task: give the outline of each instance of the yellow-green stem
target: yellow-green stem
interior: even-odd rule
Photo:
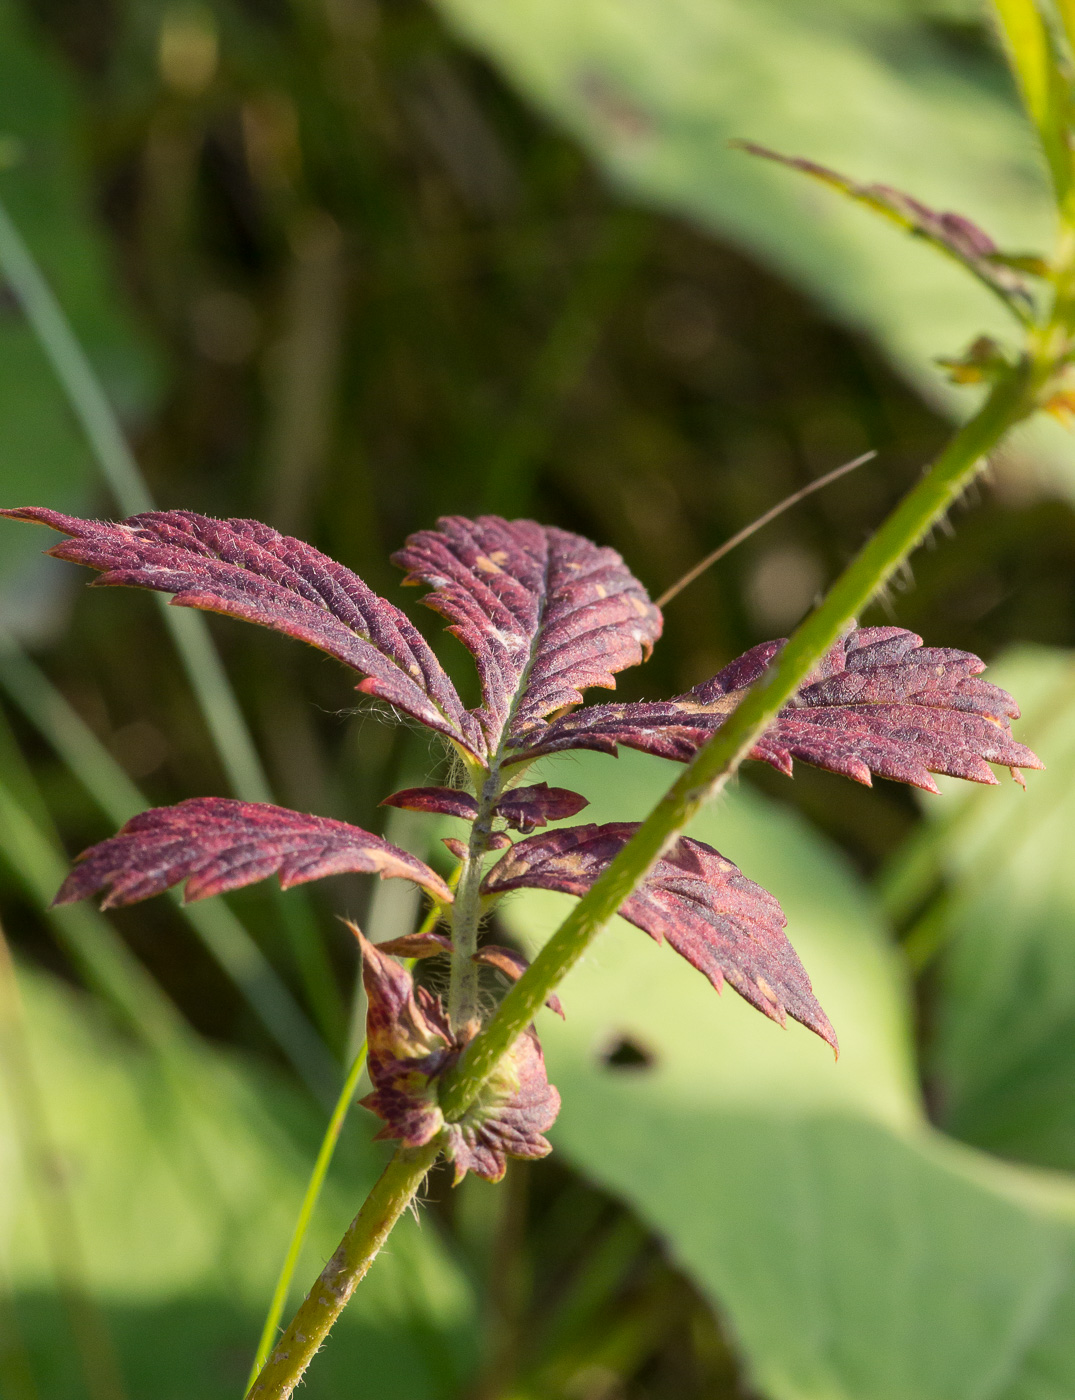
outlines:
[[[311,1360],[380,1250],[396,1222],[413,1199],[440,1152],[437,1141],[417,1149],[400,1148],[391,1159],[340,1244],[276,1346],[247,1395],[247,1400],[285,1400],[293,1394]]]

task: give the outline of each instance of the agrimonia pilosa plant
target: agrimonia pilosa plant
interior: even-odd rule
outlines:
[[[50,552],[101,571],[100,583],[139,586],[170,594],[174,603],[250,620],[315,645],[364,676],[357,688],[439,734],[458,760],[459,785],[412,788],[385,798],[389,805],[466,820],[470,838],[448,843],[458,867],[448,882],[413,854],[354,826],[265,804],[204,797],[144,813],[81,857],[57,897],[64,902],[103,892],[105,907],[132,903],[183,882],[188,900],[225,892],[276,873],[284,887],[351,870],[414,881],[431,900],[423,928],[374,947],[358,931],[367,996],[370,1093],[364,1101],[398,1147],[343,1240],[253,1382],[250,1397],[287,1397],[438,1156],[449,1158],[457,1181],[470,1170],[496,1181],[510,1156],[542,1157],[560,1099],[548,1082],[533,1020],[543,1003],[562,1015],[557,985],[616,912],[689,961],[719,990],[725,981],[771,1020],[797,1019],[836,1048],[836,1036],[787,937],[778,902],[712,848],[680,833],[748,757],[789,773],[796,758],[868,784],[876,774],[935,792],[934,772],[994,784],[993,764],[1013,772],[1041,764],[1011,733],[1015,701],[981,677],[982,662],[966,653],[928,646],[900,627],[857,627],[858,615],[951,507],[1010,428],[1042,408],[1062,416],[1075,412],[1075,221],[1071,78],[1075,2],[1060,0],[1047,17],[1031,0],[997,0],[1001,31],[1057,197],[1058,235],[1053,257],[1006,253],[965,217],[934,210],[887,185],[858,183],[813,162],[745,148],[819,179],[925,240],[987,286],[1013,316],[1011,344],[984,337],[943,361],[955,382],[984,388],[983,402],[788,640],[761,644],[691,690],[664,702],[583,705],[583,693],[644,660],[661,633],[661,614],[619,556],[576,535],[529,521],[451,517],[410,537],[395,559],[476,660],[482,703],[468,710],[429,646],[403,613],[316,549],[250,520],[218,521],[185,511],[147,512],[115,525],[28,507],[2,513],[52,526],[68,537]],[[527,779],[532,763],[548,754],[587,748],[614,755],[621,744],[681,762],[685,768],[645,822],[551,827],[585,809],[580,794]],[[579,900],[530,966],[514,951],[481,941],[482,923],[505,895],[525,887],[567,891]],[[403,959],[449,958],[447,1003],[416,984]],[[491,1013],[478,990],[482,964],[500,970],[512,985]]]

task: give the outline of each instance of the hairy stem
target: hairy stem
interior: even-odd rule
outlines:
[[[449,993],[449,1020],[454,1031],[461,1032],[479,1020],[478,969],[474,962],[481,911],[480,885],[482,880],[484,860],[490,848],[492,817],[501,788],[499,765],[494,761],[492,769],[484,783],[478,798],[479,810],[472,824],[467,853],[462,866],[452,911],[452,954]]]
[[[363,1206],[247,1394],[247,1400],[284,1400],[292,1395],[311,1360],[397,1222],[415,1196],[440,1151],[436,1142],[417,1149],[398,1149],[373,1188]]]
[[[1005,432],[1033,409],[1034,375],[1029,364],[1023,362],[998,382],[979,412],[960,429],[926,475],[902,501],[842,573],[819,606],[802,623],[765,673],[711,739],[705,744],[627,844],[563,922],[446,1079],[440,1097],[446,1117],[455,1120],[465,1113],[498,1063],[550,994],[701,807],[716,796],[778,713],[843,632],[959,497]]]

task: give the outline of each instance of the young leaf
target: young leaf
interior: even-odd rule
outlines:
[[[496,810],[510,828],[524,832],[546,826],[548,822],[571,818],[590,804],[582,795],[568,789],[550,787],[544,783],[511,789],[500,798]]]
[[[662,630],[661,614],[616,553],[571,533],[525,520],[509,522],[494,515],[471,521],[460,517],[443,518],[438,529],[414,533],[392,559],[407,571],[406,584],[427,583],[435,590],[423,601],[451,622],[450,628],[476,659],[482,685],[483,708],[477,713],[491,753],[503,742],[556,710],[580,703],[585,687],[615,688],[614,674],[645,659]]]
[[[450,903],[453,895],[443,880],[420,860],[379,837],[344,822],[290,811],[273,805],[209,797],[191,799],[170,807],[151,809],[128,821],[118,834],[90,848],[80,856],[56,897],[56,904],[69,904],[104,890],[103,908],[124,906],[144,900],[186,880],[185,900],[198,900],[251,884],[277,872],[283,889],[332,875],[348,872],[376,872],[383,878],[406,878],[422,886],[440,903]]]
[[[386,1121],[377,1137],[400,1140],[405,1146],[423,1146],[443,1130],[444,1122],[437,1099],[435,1077],[452,1058],[453,1038],[439,1001],[422,988],[415,988],[410,972],[369,942],[355,929],[362,953],[362,978],[368,1001],[367,1024],[368,1070],[374,1091],[359,1102]]]
[[[499,971],[513,982],[518,980],[530,966],[529,960],[515,950],[501,946],[487,944],[478,949],[472,960],[476,963],[493,967]],[[554,992],[545,1000],[545,1005],[564,1020],[565,1014],[559,998]]]
[[[526,832],[575,815],[589,804],[580,794],[564,788],[551,788],[545,783],[509,790],[498,801],[495,812],[510,828]],[[461,790],[436,787],[426,787],[402,790],[383,800],[382,805],[454,816],[472,821],[478,816],[478,803],[472,795]]]
[[[750,754],[790,776],[794,757],[869,785],[873,774],[938,792],[932,772],[989,784],[998,782],[988,764],[1007,766],[1018,779],[1020,769],[1043,766],[1033,751],[1011,738],[1010,722],[1020,714],[1014,700],[1003,690],[979,678],[985,664],[971,654],[952,649],[924,647],[919,636],[897,627],[855,629],[838,643]],[[759,645],[692,690],[667,702],[592,706],[559,719],[533,735],[524,756],[578,747],[614,753],[619,744],[686,762],[738,704],[744,691],[759,678],[784,642],[776,641]]]
[[[731,143],[747,153],[771,160],[819,180],[869,208],[926,242],[957,262],[987,286],[1021,322],[1026,323],[1034,308],[1034,300],[1027,279],[1011,265],[1018,260],[1000,252],[988,234],[964,216],[951,212],[935,211],[911,196],[885,184],[861,184],[809,159],[787,156],[750,141],[738,141]]]
[[[712,848],[691,838],[682,838],[619,909],[620,916],[674,949],[707,977],[719,993],[725,979],[751,1004],[781,1025],[789,1014],[837,1048],[836,1035],[813,994],[809,979],[784,932],[786,921],[776,900]],[[583,896],[638,828],[635,822],[565,828],[522,840],[490,870],[481,888],[489,895],[522,888],[542,888]]]
[[[554,1123],[561,1102],[556,1089],[548,1084],[541,1049],[532,1028],[518,1039],[467,1114],[459,1122],[446,1123],[439,1107],[437,1078],[464,1048],[453,1036],[440,1002],[422,987],[415,988],[410,973],[356,931],[363,954],[363,980],[369,1003],[367,1030],[369,1048],[368,1067],[374,1090],[360,1102],[386,1122],[378,1134],[416,1148],[442,1134],[445,1153],[454,1164],[456,1184],[471,1170],[493,1182],[503,1178],[507,1157],[537,1158],[547,1155],[551,1147],[542,1134]]]
[[[1,515],[45,524],[72,537],[48,551],[51,555],[103,571],[97,584],[137,586],[172,594],[177,605],[214,611],[262,625],[311,644],[366,676],[357,689],[387,702],[468,749],[476,757],[485,760],[481,734],[427,643],[402,611],[370,590],[353,572],[306,544],[250,519],[219,520],[184,511],[148,512],[119,523],[83,520],[41,508],[0,510]]]

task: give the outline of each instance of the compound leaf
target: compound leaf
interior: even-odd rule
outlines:
[[[414,881],[443,903],[452,902],[451,890],[437,874],[417,858],[377,836],[341,821],[294,812],[274,805],[208,797],[145,811],[126,823],[118,834],[84,851],[58,893],[56,903],[67,904],[105,890],[102,907],[118,907],[141,901],[185,881],[185,899],[193,901],[242,887],[277,873],[283,888],[346,872],[378,873],[382,878],[404,878]]]
[[[475,657],[482,685],[483,708],[476,714],[492,753],[506,737],[511,740],[555,710],[580,703],[586,687],[614,688],[614,674],[647,658],[662,629],[661,614],[615,551],[597,546],[578,535],[527,520],[507,521],[495,516],[441,518],[438,529],[413,533],[392,560],[407,571],[406,583],[433,586],[424,602],[451,622],[449,629]]]
[[[777,901],[710,846],[690,838],[681,838],[619,910],[620,916],[650,934],[658,942],[666,941],[720,991],[725,980],[765,1015],[783,1025],[788,1014],[837,1048],[836,1034],[814,996],[808,977],[784,932],[786,921]],[[481,888],[489,895],[525,888],[553,890],[582,896],[639,828],[637,823],[618,822],[558,829],[519,841],[490,871]]]
[[[1033,751],[1011,738],[1010,723],[1020,712],[1008,692],[979,678],[985,664],[971,654],[953,649],[925,647],[917,635],[898,627],[857,628],[840,640],[750,753],[790,776],[794,757],[869,785],[874,774],[937,792],[931,772],[988,784],[998,782],[988,764],[1007,765],[1018,778],[1020,769],[1043,766]],[[532,736],[530,753],[585,748],[614,753],[619,744],[686,762],[734,709],[746,688],[759,679],[784,642],[774,641],[755,647],[706,682],[667,702],[593,706],[563,717]]]
[[[117,523],[77,519],[42,507],[0,511],[8,517],[42,523],[72,537],[47,551],[54,556],[103,571],[97,584],[138,586],[174,595],[174,604],[208,610],[250,621],[309,643],[367,676],[357,688],[390,704],[483,757],[480,734],[431,649],[403,612],[368,588],[356,574],[309,545],[249,519],[218,520],[187,511],[148,512]]]

